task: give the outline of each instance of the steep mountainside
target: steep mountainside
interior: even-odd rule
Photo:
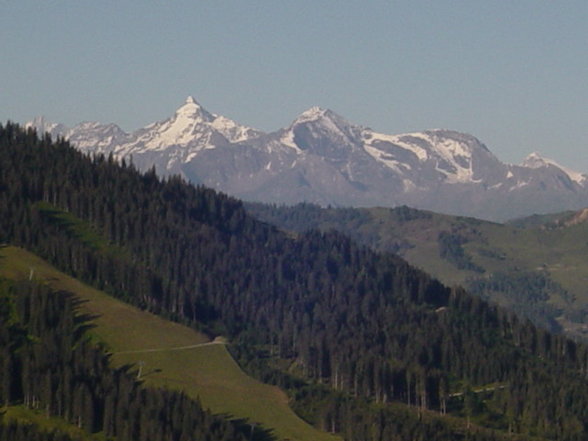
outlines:
[[[533,153],[519,166],[502,163],[474,136],[447,130],[433,130],[397,135],[382,134],[365,127],[354,125],[332,111],[314,107],[301,114],[289,127],[267,134],[238,124],[227,118],[209,113],[190,96],[171,118],[127,134],[113,124],[83,123],[71,129],[38,119],[27,125],[68,139],[83,152],[112,154],[117,158],[132,162],[143,171],[155,167],[160,175],[178,174],[195,183],[200,183],[246,200],[292,204],[303,202],[340,206],[396,206],[404,204],[434,211],[497,220],[503,220],[533,214],[575,209],[588,205],[588,180],[587,175],[571,171]]]

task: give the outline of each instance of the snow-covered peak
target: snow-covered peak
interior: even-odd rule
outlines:
[[[190,95],[183,105],[177,109],[174,115],[170,118],[166,120],[152,124],[137,132],[138,134],[137,139],[134,143],[133,150],[139,149],[154,150],[164,150],[173,145],[184,146],[192,142],[197,138],[208,137],[209,128],[208,127],[216,117],[207,111]],[[125,150],[129,148],[125,146],[121,148]]]
[[[310,108],[298,116],[287,129],[281,131],[280,142],[300,153],[304,151],[330,157],[341,155],[336,150],[355,148],[361,146],[360,139],[361,127],[352,124],[331,110],[315,106]]]
[[[584,184],[588,179],[587,175],[570,169],[559,164],[552,159],[546,158],[537,152],[533,152],[526,157],[523,161],[521,165],[524,167],[536,169],[544,167],[552,166],[557,168],[561,170],[568,175],[571,180],[579,184]]]
[[[320,119],[325,116],[327,110],[322,108],[318,106],[313,106],[299,115],[293,123],[303,123],[312,121],[316,121]]]
[[[187,121],[194,120],[202,120],[208,122],[212,121],[214,118],[214,116],[205,110],[192,96],[188,96],[184,104],[176,110],[175,114],[176,120],[183,120]]]
[[[149,125],[133,133],[129,141],[116,147],[115,153],[120,156],[130,155],[151,154],[156,151],[163,152],[167,155],[174,155],[174,163],[188,161],[202,150],[212,149],[232,143],[239,142],[259,136],[261,132],[238,124],[228,118],[210,113],[195,100],[193,96],[188,96],[182,106],[180,106],[170,118]],[[167,169],[171,169],[168,163]]]
[[[428,159],[429,155],[425,148],[409,139],[404,140],[402,139],[411,136],[407,134],[399,135],[389,135],[375,132],[371,130],[365,130],[362,135],[364,139],[365,146],[370,148],[368,151],[375,157],[376,154],[374,148],[378,145],[389,144],[394,145],[413,154],[422,162]],[[390,155],[384,150],[377,154],[378,158],[375,159],[381,159],[380,156]]]
[[[472,145],[459,138],[453,136],[442,130],[433,130],[435,131],[430,131],[417,135],[431,144],[440,156],[449,161],[454,161],[456,157],[466,158],[471,159],[473,151]]]
[[[317,106],[313,106],[298,116],[288,128],[292,129],[298,126],[310,124],[327,132],[338,133],[345,136],[350,136],[352,132],[359,132],[362,128],[359,126],[353,125],[344,118],[331,110],[322,108]]]
[[[183,109],[198,110],[203,109],[199,102],[192,96],[188,96],[185,101],[184,105],[179,108],[178,110]]]
[[[307,123],[316,123],[327,126],[330,125],[335,125],[342,129],[346,127],[355,127],[344,118],[331,110],[322,108],[318,106],[313,106],[299,115],[293,122],[290,127],[292,127]]]
[[[215,119],[211,122],[211,127],[221,133],[225,138],[234,143],[245,141],[260,136],[262,132],[246,126],[241,125],[230,119],[221,115],[219,116],[214,115]]]
[[[444,176],[445,183],[479,183],[481,178],[477,164],[495,159],[485,146],[473,136],[449,130],[439,129],[395,135],[388,135],[375,132],[370,129],[365,129],[362,134],[365,150],[374,158],[394,170],[405,169],[418,170],[422,168],[427,169],[432,169]]]

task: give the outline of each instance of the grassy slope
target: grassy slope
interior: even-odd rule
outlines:
[[[542,222],[518,225],[500,224],[472,219],[433,214],[431,219],[417,220],[401,224],[392,221],[390,216],[379,214],[388,220],[378,221],[397,237],[402,237],[415,246],[403,252],[404,257],[413,264],[421,268],[448,284],[464,284],[468,278],[483,277],[493,272],[500,271],[504,272],[516,270],[545,272],[555,281],[576,298],[573,308],[583,309],[588,307],[588,292],[585,288],[588,278],[588,222],[553,228],[546,228]],[[463,245],[466,254],[470,256],[473,262],[486,270],[485,274],[478,274],[472,271],[456,269],[450,262],[440,259],[438,237],[440,231],[463,231],[470,241]],[[569,322],[562,318],[561,324],[573,333],[585,333],[588,326]],[[565,306],[565,300],[554,295],[549,301],[559,307]],[[557,219],[552,216],[548,220]]]
[[[81,312],[95,316],[93,333],[100,341],[105,342],[113,353],[112,361],[116,365],[142,362],[142,378],[147,384],[172,387],[184,391],[192,397],[199,397],[204,406],[216,413],[228,414],[237,418],[246,418],[273,430],[278,439],[332,441],[338,438],[315,429],[303,421],[289,408],[287,395],[278,388],[261,383],[247,376],[234,361],[223,344],[204,345],[189,349],[170,349],[204,343],[208,341],[206,337],[187,327],[167,321],[123,303],[60,272],[36,256],[21,249],[12,247],[0,248],[0,275],[11,278],[29,277],[32,267],[34,279],[46,281],[56,288],[74,292],[82,301]],[[159,349],[151,352],[132,352],[152,349]]]
[[[89,434],[83,430],[72,424],[67,423],[62,419],[55,417],[47,417],[42,411],[29,409],[22,406],[11,406],[0,408],[0,412],[4,415],[1,417],[8,421],[16,421],[35,425],[43,432],[51,432],[56,431],[70,435],[72,438],[85,441],[105,441],[106,439],[103,433],[95,434]]]

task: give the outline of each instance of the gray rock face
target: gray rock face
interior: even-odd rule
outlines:
[[[202,184],[246,200],[290,204],[306,201],[323,205],[348,206],[394,206],[402,204],[435,211],[500,221],[530,214],[588,207],[588,176],[567,169],[533,152],[520,166],[502,163],[474,136],[447,130],[434,130],[396,135],[387,135],[350,123],[332,111],[314,107],[301,114],[289,127],[268,134],[238,124],[228,118],[210,113],[190,96],[171,118],[150,125],[129,135],[113,124],[83,123],[71,129],[38,118],[27,125],[68,139],[84,153],[112,155],[119,159],[131,160],[140,169],[145,170],[154,166],[160,175],[180,174],[192,182]]]

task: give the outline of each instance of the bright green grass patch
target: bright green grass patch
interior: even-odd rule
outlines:
[[[96,317],[92,322],[97,326],[90,332],[113,352],[112,359],[114,365],[135,364],[137,372],[141,368],[141,379],[151,385],[162,386],[185,391],[188,395],[201,400],[202,404],[216,413],[229,415],[236,418],[245,418],[272,430],[279,440],[306,441],[335,441],[339,438],[317,430],[298,417],[289,407],[287,395],[277,387],[266,385],[246,375],[230,355],[222,341],[211,345],[207,337],[190,328],[168,321],[119,301],[64,274],[33,254],[15,247],[0,248],[0,275],[13,279],[26,278],[33,274],[34,280],[45,281],[55,288],[71,291],[81,300],[80,312]]]
[[[113,440],[113,437],[107,438],[102,433],[94,434],[90,434],[74,425],[68,423],[61,418],[55,417],[49,417],[43,412],[39,410],[34,410],[21,406],[9,406],[0,408],[0,421],[8,422],[13,421],[26,424],[31,424],[38,427],[39,431],[44,432],[57,432],[64,433],[75,439],[82,441],[102,441]]]
[[[68,212],[60,209],[46,202],[37,202],[34,207],[44,216],[74,237],[86,245],[99,252],[111,255],[127,255],[126,250],[111,243],[96,227]]]
[[[116,363],[143,363],[141,378],[152,384],[182,390],[192,396],[200,396],[203,402],[213,410],[220,410],[224,413],[236,416],[247,415],[251,422],[261,423],[266,427],[276,427],[276,433],[281,438],[304,440],[332,440],[336,438],[319,432],[302,422],[288,407],[288,398],[283,392],[272,386],[262,384],[245,374],[231,357],[224,344],[213,344],[184,350],[167,350],[156,352],[125,354],[115,354],[113,357]]]

